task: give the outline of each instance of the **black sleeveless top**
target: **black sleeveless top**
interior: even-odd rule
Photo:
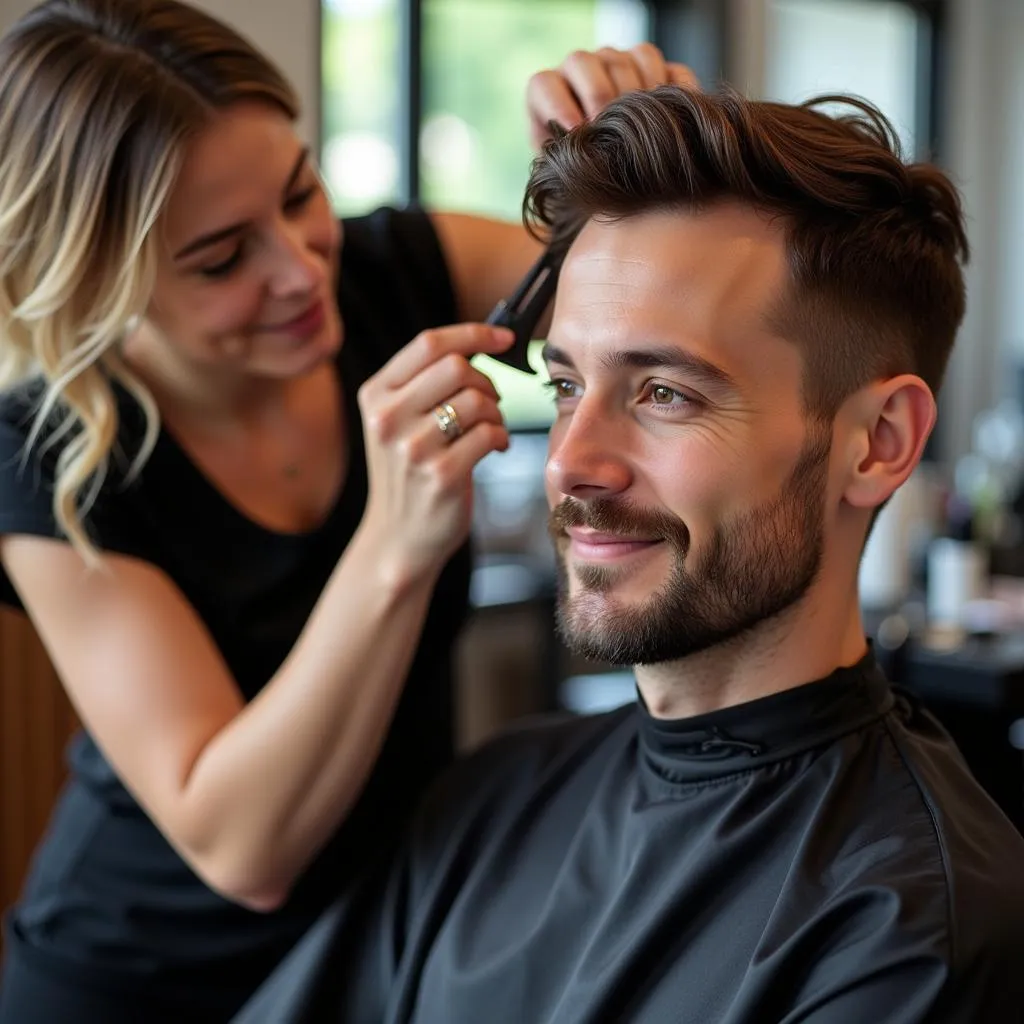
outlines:
[[[372,859],[385,855],[427,785],[452,756],[452,644],[466,612],[470,566],[468,547],[451,559],[439,582],[409,679],[378,763],[353,812],[294,888],[287,905],[269,915],[248,911],[214,894],[186,865],[131,797],[87,732],[74,737],[69,752],[71,774],[18,905],[8,914],[7,948],[53,978],[102,987],[141,1007],[149,1000],[180,1004],[181,1020],[225,1019],[262,980],[329,901]],[[89,517],[90,531],[104,549],[143,558],[168,573],[203,619],[247,700],[270,679],[292,647],[361,518],[367,495],[365,455],[356,399],[357,387],[421,330],[456,321],[456,304],[443,253],[425,213],[383,209],[345,223],[339,291],[346,338],[338,357],[351,439],[350,465],[344,490],[322,526],[302,534],[281,534],[255,524],[222,496],[167,433],[163,433],[136,484],[119,488],[114,472]],[[14,393],[0,402],[0,532],[55,536],[51,510],[53,456],[21,458],[34,410],[31,395]],[[123,394],[120,448],[133,452],[141,438],[142,414]],[[0,601],[19,606],[7,577],[0,579]]]

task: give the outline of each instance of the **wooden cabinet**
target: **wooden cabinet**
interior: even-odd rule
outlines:
[[[68,739],[78,724],[38,637],[24,616],[5,609],[0,611],[0,912],[5,911],[18,896],[32,852],[44,830],[56,795],[65,778],[64,750]]]

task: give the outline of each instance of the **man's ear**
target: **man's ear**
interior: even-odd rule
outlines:
[[[843,497],[851,505],[862,508],[876,508],[886,501],[910,475],[919,462],[926,442],[934,426],[936,415],[936,403],[930,388],[918,376],[907,374],[869,384],[848,399],[838,417],[847,429],[848,464]]]

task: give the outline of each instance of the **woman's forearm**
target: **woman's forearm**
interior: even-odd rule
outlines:
[[[291,884],[345,818],[368,779],[388,729],[420,637],[437,575],[408,580],[383,558],[388,545],[363,531],[357,533],[326,587],[294,649],[264,690],[207,744],[192,767],[183,797],[189,829],[188,858],[214,888],[257,909],[271,909],[284,899]]]

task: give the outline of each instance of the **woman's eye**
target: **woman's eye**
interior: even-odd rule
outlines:
[[[285,205],[285,210],[289,212],[294,212],[303,209],[310,201],[317,192],[317,186],[312,186],[287,198]]]
[[[216,279],[224,277],[231,273],[240,263],[242,258],[243,252],[242,247],[240,244],[228,258],[221,262],[216,264],[206,266],[199,269],[200,274],[211,279]]]

